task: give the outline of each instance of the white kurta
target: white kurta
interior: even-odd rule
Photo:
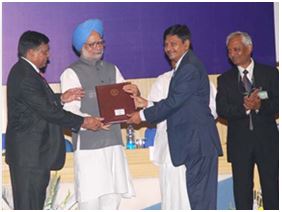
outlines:
[[[165,121],[158,123],[155,137],[154,142],[154,146],[152,156],[152,160],[155,164],[160,166],[160,181],[162,201],[162,208],[167,210],[172,209],[191,209],[188,197],[186,185],[186,167],[183,165],[175,168],[172,164],[169,151],[167,132],[167,124],[165,119]],[[153,84],[148,96],[149,101],[157,102],[167,97],[169,88],[170,81],[174,71],[169,71],[159,76]],[[216,106],[215,102],[216,90],[214,86],[210,82],[210,106],[212,113],[215,118],[217,117],[215,106]]]
[[[111,146],[99,149],[80,150],[80,138],[78,135],[77,149],[74,153],[75,188],[77,201],[82,202],[91,201],[89,200],[95,199],[103,195],[112,193],[121,194],[121,197],[128,198],[135,196],[132,180],[129,172],[128,165],[123,146],[119,145]],[[70,88],[78,87],[82,87],[78,78],[74,71],[68,67],[61,76],[61,88],[63,92]],[[85,117],[90,115],[80,112],[81,103],[79,100],[64,104],[64,109],[72,112]],[[116,82],[118,83],[124,81],[123,77],[116,66]]]

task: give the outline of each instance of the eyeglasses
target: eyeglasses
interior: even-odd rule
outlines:
[[[94,47],[95,48],[99,46],[102,47],[105,45],[105,41],[103,40],[99,40],[101,41],[95,41],[91,43],[85,43],[89,48],[93,48]]]

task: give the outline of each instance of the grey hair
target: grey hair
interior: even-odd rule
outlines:
[[[246,46],[249,45],[253,45],[252,40],[249,34],[245,32],[237,31],[235,32],[233,32],[228,35],[226,39],[226,46],[227,46],[231,38],[235,37],[236,36],[240,36],[242,37],[242,41]]]

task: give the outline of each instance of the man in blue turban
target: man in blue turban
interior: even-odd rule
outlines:
[[[74,148],[74,167],[76,195],[79,209],[98,210],[98,209],[111,210],[118,209],[122,197],[130,198],[135,194],[125,155],[122,141],[120,124],[114,124],[109,126],[109,130],[91,131],[82,129],[77,133],[72,133],[72,140]],[[102,22],[97,19],[90,19],[77,26],[73,33],[72,40],[73,47],[80,54],[80,58],[66,69],[61,76],[61,85],[62,91],[75,87],[82,87],[85,91],[85,96],[81,100],[64,105],[64,109],[83,116],[93,115],[95,117],[99,116],[98,101],[97,103],[95,86],[105,84],[111,84],[125,81],[116,65],[103,60],[102,59],[105,44],[103,39],[104,31]]]

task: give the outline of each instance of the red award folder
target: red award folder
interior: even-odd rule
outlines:
[[[119,123],[124,122],[128,119],[127,114],[129,114],[135,111],[135,107],[134,100],[129,96],[132,94],[127,93],[122,89],[124,85],[129,84],[131,83],[127,82],[126,83],[122,83],[105,85],[96,86],[96,91],[98,104],[99,108],[100,116],[104,118],[104,123]]]

